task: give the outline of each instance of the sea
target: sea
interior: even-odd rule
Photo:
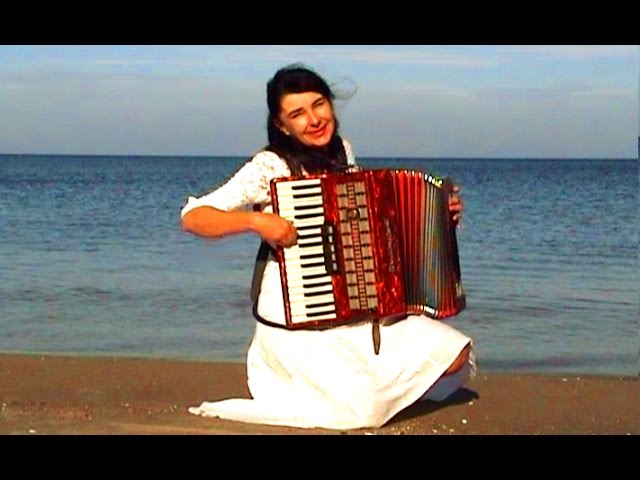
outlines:
[[[202,195],[219,185],[245,162],[247,157],[0,155],[0,351],[89,356],[117,356],[243,362],[254,331],[249,289],[259,239],[251,233],[212,241],[186,234],[180,230],[180,210],[189,195]],[[457,236],[466,308],[446,322],[474,338],[480,372],[637,376],[639,368],[638,195],[638,159],[359,158],[363,167],[418,169],[460,184],[465,211]]]

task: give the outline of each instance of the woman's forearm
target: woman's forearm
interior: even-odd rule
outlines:
[[[256,215],[260,214],[256,212],[233,211],[228,212],[207,206],[201,206],[193,209],[186,213],[182,218],[181,224],[183,231],[199,236],[209,238],[219,238],[229,235],[250,232],[256,232]]]
[[[207,206],[200,206],[189,211],[182,218],[182,230],[203,237],[213,239],[235,234],[251,232],[255,233],[274,246],[290,247],[297,243],[297,232],[292,222],[284,219],[272,213],[261,212],[223,211]]]

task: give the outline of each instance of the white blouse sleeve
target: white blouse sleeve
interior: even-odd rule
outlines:
[[[237,170],[235,174],[220,186],[211,192],[199,197],[189,196],[186,204],[181,211],[181,217],[189,211],[199,206],[210,206],[224,211],[241,210],[251,211],[254,204],[266,205],[271,203],[270,192],[270,179],[291,174],[285,161],[273,152],[261,151]]]

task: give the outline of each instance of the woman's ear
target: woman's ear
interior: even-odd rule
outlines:
[[[289,136],[290,134],[289,130],[288,130],[280,120],[276,119],[273,119],[274,123],[277,128],[282,131],[285,135]]]

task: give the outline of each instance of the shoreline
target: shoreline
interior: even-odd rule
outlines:
[[[173,354],[165,355],[161,353],[141,354],[135,353],[106,351],[102,352],[47,351],[7,350],[0,349],[0,356],[35,356],[77,358],[91,358],[133,360],[151,360],[175,362],[209,363],[220,364],[234,364],[245,365],[246,359],[246,353],[239,357],[212,357],[201,355],[182,356]],[[479,365],[480,372],[492,375],[524,375],[546,377],[569,377],[603,379],[625,379],[634,380],[640,377],[640,370],[637,375],[619,372],[612,373],[602,372],[589,372],[569,369],[563,370],[556,368],[545,370],[537,370],[532,367],[515,367],[511,368],[501,367],[491,367],[491,362],[485,360]]]
[[[640,435],[640,391],[637,377],[575,374],[562,375],[481,371],[473,381],[444,402],[418,402],[401,412],[382,427],[342,431],[259,425],[191,415],[186,409],[202,402],[236,397],[249,398],[244,362],[172,359],[103,355],[71,355],[0,352],[0,435],[330,435],[334,434],[379,435]]]

